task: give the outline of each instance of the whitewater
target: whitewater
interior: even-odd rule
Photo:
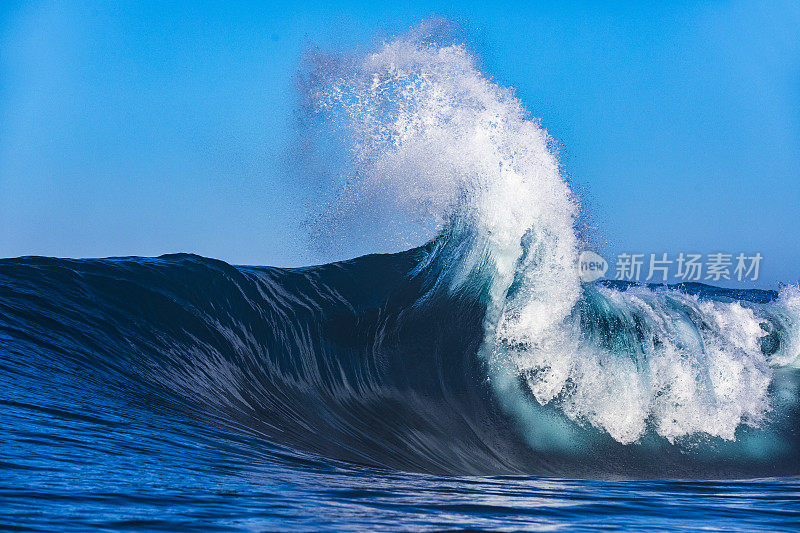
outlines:
[[[322,111],[344,123],[352,142],[354,166],[339,199],[325,219],[330,224],[365,201],[390,206],[436,227],[437,249],[427,261],[436,263],[434,276],[452,292],[486,292],[485,340],[479,351],[498,399],[519,420],[532,447],[561,447],[566,454],[585,438],[584,425],[596,427],[623,444],[634,444],[650,432],[672,443],[700,434],[734,442],[738,427],[761,427],[776,404],[768,393],[775,368],[796,366],[798,358],[798,288],[788,286],[770,306],[747,306],[731,301],[703,301],[678,289],[658,292],[644,287],[622,292],[608,287],[582,287],[575,264],[583,245],[575,236],[579,205],[560,169],[554,142],[510,90],[484,77],[463,45],[442,46],[425,40],[433,28],[425,24],[366,58],[318,66],[306,95]],[[777,337],[777,345],[770,354],[761,349],[767,332]],[[562,415],[579,425],[563,423]]]

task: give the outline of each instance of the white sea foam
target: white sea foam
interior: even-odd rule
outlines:
[[[535,398],[543,405],[554,403],[571,419],[601,428],[621,443],[633,443],[650,429],[673,442],[680,437],[701,433],[732,440],[740,424],[758,426],[770,409],[767,392],[773,373],[761,348],[761,320],[752,310],[737,303],[705,301],[675,291],[655,292],[646,288],[632,288],[624,292],[600,287],[593,298],[600,312],[614,311],[604,317],[617,319],[613,332],[616,343],[602,342],[601,335],[608,334],[607,324],[598,325],[598,331],[579,331],[577,319],[566,321],[560,333],[551,336],[534,348],[511,353],[517,368],[521,369]]]
[[[772,322],[782,328],[781,344],[777,352],[772,356],[771,361],[774,366],[789,366],[800,369],[800,285],[789,285],[782,288],[774,305],[769,308]]]
[[[319,111],[343,118],[353,141],[353,168],[340,199],[327,213],[332,218],[359,205],[390,205],[440,228],[455,219],[468,227],[472,249],[466,258],[461,256],[456,284],[463,283],[477,264],[489,264],[492,274],[481,357],[485,358],[491,383],[504,407],[521,421],[533,446],[572,446],[570,421],[599,428],[623,444],[633,443],[650,431],[674,442],[684,436],[702,433],[732,440],[741,424],[758,426],[770,411],[768,392],[772,370],[761,348],[762,318],[754,310],[735,303],[707,302],[676,292],[658,293],[642,288],[624,292],[599,288],[591,305],[617,317],[620,327],[618,343],[610,343],[597,332],[587,331],[576,310],[583,294],[575,263],[579,246],[574,229],[578,206],[562,174],[548,134],[510,91],[482,74],[464,45],[435,43],[434,26],[428,22],[359,60],[321,61],[307,92]],[[785,292],[780,298],[788,312],[798,316],[798,292]],[[550,430],[544,438],[541,423],[549,423]]]

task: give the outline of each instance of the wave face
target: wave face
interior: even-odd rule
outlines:
[[[436,43],[435,25],[425,24],[364,58],[311,56],[302,83],[307,111],[322,123],[339,125],[352,155],[339,196],[321,211],[316,221],[318,233],[358,232],[358,221],[377,212],[389,220],[418,220],[428,243],[407,251],[300,269],[238,267],[190,255],[99,260],[15,259],[0,263],[0,352],[9,377],[25,370],[75,378],[78,390],[133,397],[289,449],[365,465],[444,474],[548,474],[597,477],[737,477],[800,474],[800,438],[798,434],[798,357],[800,353],[800,291],[728,291],[705,286],[657,287],[581,283],[575,264],[581,244],[575,229],[581,209],[561,171],[552,140],[510,90],[483,76],[463,45]]]
[[[165,409],[281,447],[363,465],[445,474],[549,474],[601,477],[731,477],[794,474],[798,473],[797,293],[735,292],[703,286],[656,288],[603,284],[587,286],[566,327],[577,328],[567,348],[546,359],[544,347],[507,347],[503,366],[484,358],[490,290],[486,284],[456,291],[437,285],[440,274],[431,262],[441,250],[442,238],[425,247],[398,254],[369,256],[351,261],[301,269],[238,267],[190,255],[100,260],[17,259],[0,261],[0,351],[6,383],[50,384],[83,406],[81,416],[91,416],[101,397],[134,401],[144,410]]]

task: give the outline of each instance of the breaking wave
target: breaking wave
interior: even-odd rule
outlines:
[[[732,291],[700,285],[654,287],[605,282],[581,284],[575,262],[582,245],[575,231],[581,208],[562,173],[553,141],[510,90],[483,75],[464,45],[438,43],[436,24],[427,23],[362,58],[313,55],[301,83],[308,112],[322,122],[337,124],[351,146],[338,197],[325,206],[315,221],[316,232],[349,232],[358,221],[382,213],[393,232],[399,219],[416,221],[429,242],[406,251],[299,269],[239,267],[190,255],[99,260],[17,259],[0,261],[0,352],[6,366],[74,377],[96,393],[143,396],[212,424],[228,427],[291,449],[367,465],[439,473],[526,473],[618,477],[737,477],[800,474],[799,398],[800,290],[788,286],[781,291]]]

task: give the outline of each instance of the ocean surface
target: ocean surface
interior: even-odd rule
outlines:
[[[794,531],[800,527],[800,472],[796,367],[772,367],[766,394],[770,410],[759,423],[738,424],[731,438],[691,435],[671,440],[659,434],[651,413],[644,434],[631,443],[620,443],[589,417],[526,420],[498,398],[479,355],[486,304],[480,290],[438,293],[421,264],[437,251],[435,243],[412,251],[301,269],[238,267],[192,255],[94,260],[27,258],[0,260],[0,529],[25,531],[110,530],[158,531],[385,530],[616,530],[620,529]],[[575,309],[576,319],[645,346],[661,330],[633,307],[612,309],[609,302],[651,296],[650,310],[669,305],[684,313],[733,305],[763,317],[763,361],[783,353],[788,316],[781,313],[778,292],[734,291],[699,285],[660,287],[601,282],[583,287],[594,310]],[[522,399],[532,409],[566,409],[568,393],[542,406],[528,389]],[[691,317],[687,322],[711,329],[712,315]],[[573,431],[567,444],[549,434],[566,430]]]

